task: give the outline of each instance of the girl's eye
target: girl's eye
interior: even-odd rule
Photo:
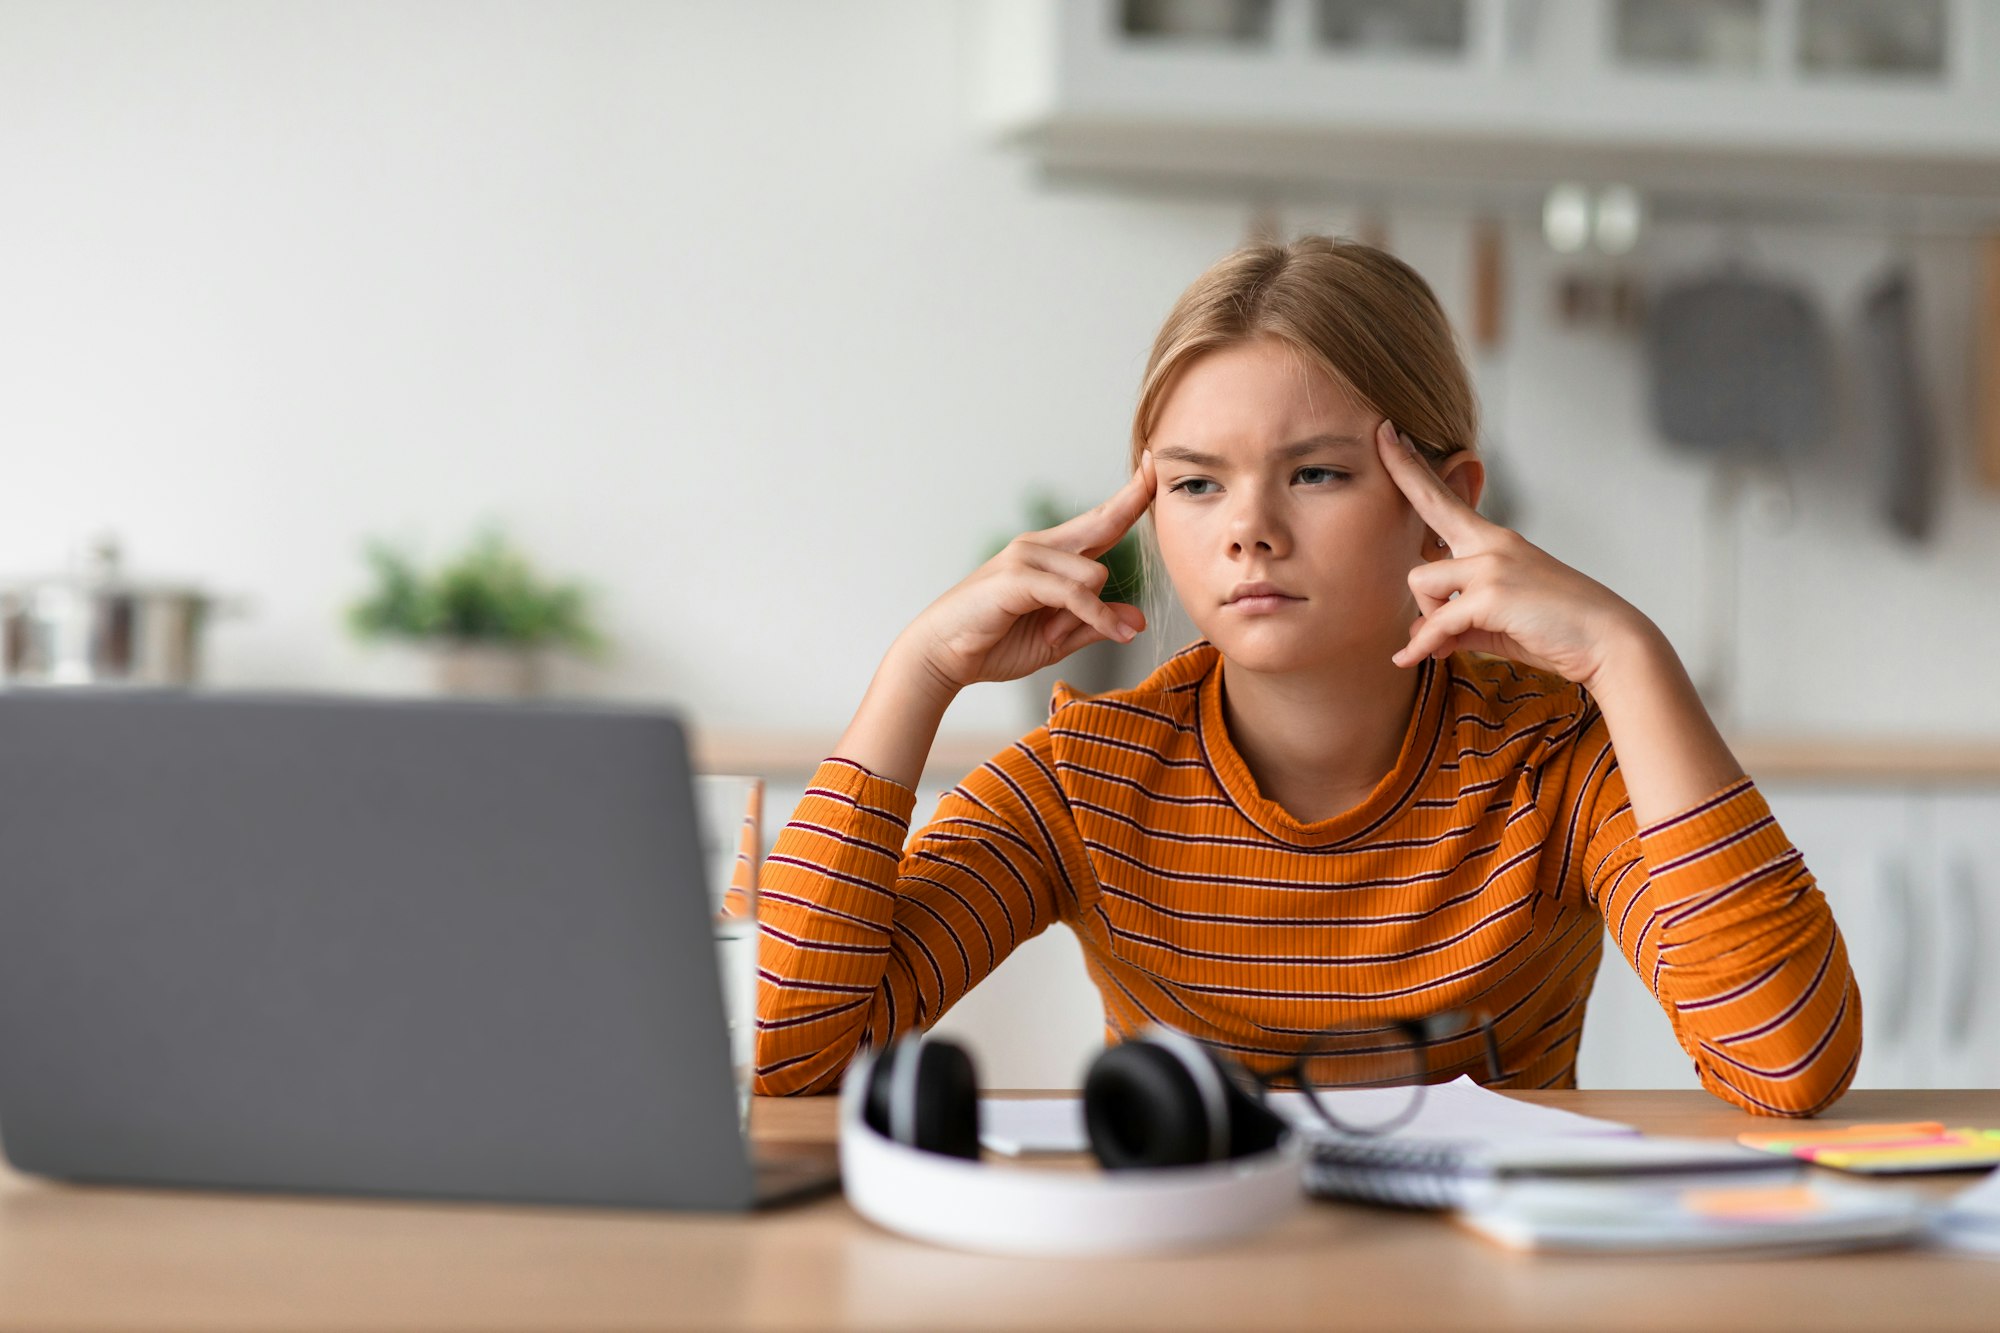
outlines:
[[[1345,479],[1349,475],[1332,468],[1320,466],[1308,466],[1298,470],[1294,477],[1306,479],[1308,484],[1318,484]],[[1210,486],[1215,483],[1199,478],[1187,478],[1168,487],[1168,492],[1178,492],[1192,496],[1209,493],[1190,489],[1199,486]],[[1318,474],[1317,479],[1309,474]]]

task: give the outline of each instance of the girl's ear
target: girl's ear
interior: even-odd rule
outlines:
[[[1482,461],[1469,451],[1462,450],[1445,459],[1438,467],[1438,475],[1467,506],[1476,510],[1485,485],[1485,469]]]
[[[1468,507],[1476,509],[1484,488],[1485,472],[1483,463],[1469,451],[1461,450],[1435,465],[1438,474],[1445,483]],[[1438,544],[1436,534],[1426,529],[1422,557],[1427,562],[1452,558],[1452,552]]]

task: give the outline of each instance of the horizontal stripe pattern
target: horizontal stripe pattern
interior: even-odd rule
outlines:
[[[756,1088],[765,1094],[831,1091],[859,1045],[933,1023],[1025,940],[1060,922],[1079,937],[1111,1043],[1154,1021],[1185,1030],[1282,1079],[1313,1034],[1333,1025],[1378,1031],[1394,1020],[1464,1007],[1493,1016],[1505,1088],[1568,1087],[1605,939],[1653,990],[1705,1087],[1747,1111],[1808,1115],[1831,1103],[1851,1080],[1859,1047],[1860,1002],[1837,927],[1805,864],[1747,778],[1644,830],[1636,826],[1603,718],[1582,690],[1549,674],[1463,653],[1419,666],[1418,697],[1396,766],[1358,807],[1304,823],[1260,792],[1223,726],[1223,676],[1215,648],[1197,641],[1135,688],[1093,699],[1058,684],[1048,721],[965,777],[912,837],[916,793],[839,756],[824,762],[763,867]],[[1430,1065],[1432,1078],[1488,1077],[1478,1040],[1445,1041]],[[1315,1078],[1380,1077],[1380,1045],[1359,1041],[1314,1069]]]

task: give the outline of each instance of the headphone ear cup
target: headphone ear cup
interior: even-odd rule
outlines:
[[[886,1046],[878,1048],[873,1052],[867,1073],[867,1083],[862,1100],[862,1118],[865,1124],[883,1136],[894,1140],[895,1134],[890,1109],[890,1075],[898,1048],[912,1037],[894,1039]]]
[[[1208,1107],[1194,1078],[1178,1054],[1142,1037],[1105,1050],[1093,1063],[1084,1088],[1085,1121],[1093,1150],[1107,1169],[1184,1165],[1215,1160]],[[1271,1150],[1288,1129],[1284,1120],[1241,1086],[1242,1071],[1225,1057],[1201,1047],[1199,1057],[1213,1066],[1224,1093],[1227,1157],[1233,1159]]]
[[[978,1083],[971,1055],[956,1042],[940,1039],[926,1041],[920,1054],[917,1078],[917,1148],[974,1161],[980,1158]]]
[[[1111,1170],[1195,1164],[1208,1160],[1211,1134],[1205,1105],[1192,1076],[1173,1054],[1144,1040],[1130,1040],[1099,1053],[1087,1073],[1083,1095],[1086,1130],[1093,1152],[1104,1167]]]
[[[1245,1081],[1254,1083],[1254,1078],[1225,1055],[1210,1053],[1223,1078],[1226,1098],[1230,1111],[1229,1156],[1237,1159],[1273,1149],[1289,1129],[1288,1123],[1258,1096],[1251,1093],[1244,1086]]]
[[[907,1034],[883,1048],[870,1066],[863,1102],[863,1120],[883,1136],[915,1148],[971,1160],[979,1159],[978,1087],[973,1062],[964,1048],[946,1038],[927,1039],[918,1034]],[[917,1062],[909,1093],[915,1106],[896,1107],[896,1070],[910,1058]],[[905,1133],[898,1134],[898,1125],[906,1127]]]

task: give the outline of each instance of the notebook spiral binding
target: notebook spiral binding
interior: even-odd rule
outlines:
[[[1370,1202],[1415,1209],[1442,1210],[1459,1206],[1464,1200],[1467,1184],[1477,1173],[1468,1160],[1476,1146],[1456,1140],[1424,1139],[1374,1139],[1321,1137],[1312,1142],[1305,1170],[1305,1187],[1313,1196]]]

